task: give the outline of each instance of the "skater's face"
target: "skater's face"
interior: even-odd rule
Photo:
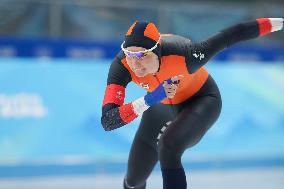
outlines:
[[[132,47],[127,47],[126,50],[134,53],[125,53],[127,63],[131,69],[135,74],[135,75],[139,77],[143,77],[147,75],[148,74],[152,74],[157,72],[159,67],[159,60],[157,55],[151,51],[145,52],[147,49],[141,47],[131,46]]]

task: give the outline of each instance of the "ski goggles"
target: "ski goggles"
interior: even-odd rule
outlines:
[[[157,48],[157,47],[159,43],[160,39],[160,37],[158,41],[152,48],[141,51],[130,51],[126,49],[123,47],[125,42],[125,41],[121,44],[121,48],[125,55],[128,57],[132,58],[136,58],[140,59],[150,54],[150,52],[151,54],[153,50]]]

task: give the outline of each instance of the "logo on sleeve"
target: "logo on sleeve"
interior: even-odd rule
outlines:
[[[193,56],[198,59],[202,60],[205,56],[203,53],[199,52],[200,53],[194,52]]]
[[[116,92],[116,98],[120,100],[124,99],[123,98],[122,96],[123,92],[119,90],[119,91]]]

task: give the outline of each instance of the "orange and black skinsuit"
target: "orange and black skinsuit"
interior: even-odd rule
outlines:
[[[125,88],[128,83],[132,81],[143,88],[148,92],[152,92],[156,88],[165,80],[177,75],[183,75],[175,96],[171,99],[165,99],[159,103],[152,106],[146,111],[143,114],[141,122],[132,145],[129,157],[127,173],[125,179],[124,188],[137,188],[141,189],[145,188],[146,181],[156,163],[159,160],[163,175],[164,181],[164,188],[186,188],[185,174],[181,162],[181,156],[186,149],[196,144],[219,117],[221,110],[221,97],[217,86],[213,79],[203,66],[215,55],[222,50],[238,42],[254,38],[272,32],[270,19],[258,19],[254,21],[238,24],[228,28],[200,43],[193,43],[188,39],[175,35],[166,35],[161,37],[160,46],[161,44],[160,64],[159,71],[155,74],[150,74],[140,78],[136,76],[126,63],[125,55],[121,51],[114,59],[110,67],[102,110],[102,124],[105,130],[110,130],[118,128],[130,122],[138,116],[134,111],[131,103],[124,104]],[[171,175],[174,170],[177,178],[166,182],[167,174]]]

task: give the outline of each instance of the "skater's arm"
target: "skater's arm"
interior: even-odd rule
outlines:
[[[103,105],[102,112],[101,122],[105,130],[108,131],[121,127],[129,123],[135,119],[145,111],[151,106],[158,103],[167,97],[164,86],[166,86],[162,82],[154,91],[129,103],[125,104],[124,103],[125,91],[125,87],[120,85],[112,84],[108,85],[106,89]],[[172,80],[167,80],[167,84],[172,84]]]
[[[225,29],[204,41],[199,43],[188,44],[188,46],[185,50],[187,66],[190,73],[194,73],[196,71],[205,64],[213,57],[217,54],[224,49],[237,43],[243,41],[266,35],[274,31],[283,30],[283,18],[262,18],[252,21],[238,24]]]

